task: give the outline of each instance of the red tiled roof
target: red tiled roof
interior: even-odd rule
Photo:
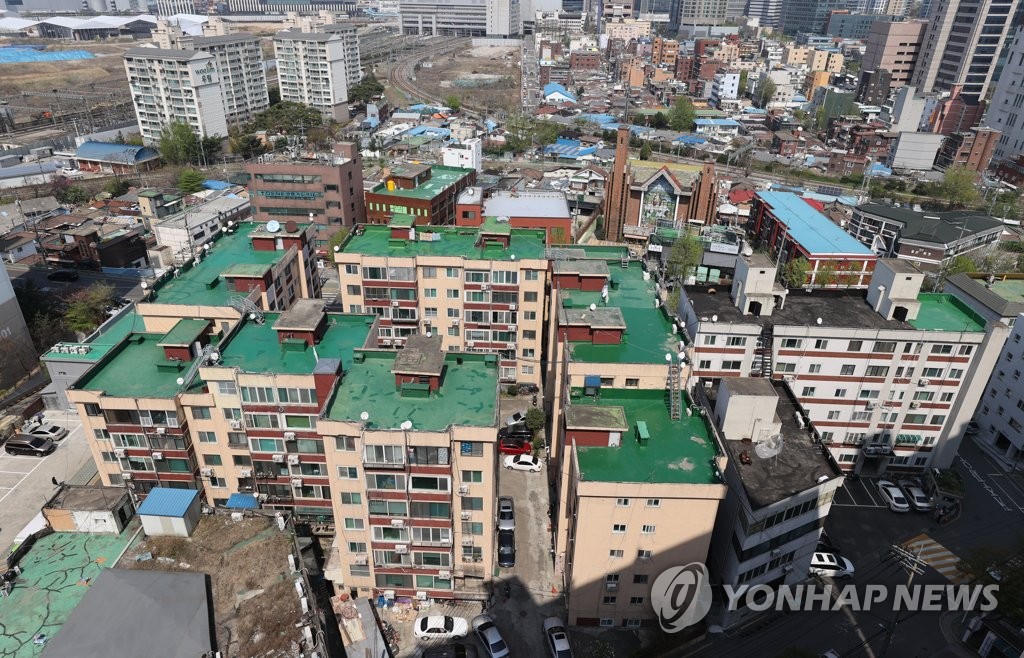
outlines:
[[[734,204],[751,202],[755,195],[755,191],[751,190],[734,190],[729,193],[728,198],[730,203]]]
[[[820,201],[812,199],[804,198],[803,197],[803,201],[815,209],[820,212],[824,212],[824,203]]]

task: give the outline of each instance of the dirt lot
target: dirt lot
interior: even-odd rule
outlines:
[[[49,91],[55,88],[65,89],[90,90],[93,84],[96,92],[114,92],[127,96],[128,89],[122,56],[126,49],[140,45],[137,41],[95,44],[87,42],[59,43],[48,40],[31,40],[19,39],[17,43],[47,44],[47,51],[72,50],[86,50],[96,55],[94,59],[68,61],[9,64],[0,65],[0,96],[10,99],[22,91]],[[13,45],[14,41],[0,38],[0,45]]]
[[[167,537],[149,537],[130,548],[117,566],[124,568],[205,573],[211,577],[218,645],[229,656],[295,656],[295,643],[299,637],[294,625],[301,615],[292,576],[288,572],[287,556],[291,550],[291,536],[278,530],[273,520],[257,517],[234,521],[228,516],[203,516],[191,538]],[[137,556],[145,556],[150,552],[153,559],[137,560]]]
[[[519,87],[521,74],[517,48],[497,47],[468,48],[438,60],[425,62],[416,73],[417,83],[427,90],[436,91],[436,95],[442,99],[453,93],[465,103],[475,108],[503,109],[509,111],[515,108],[519,101]]]

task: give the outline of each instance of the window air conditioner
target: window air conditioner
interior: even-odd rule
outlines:
[[[287,456],[287,463],[290,465],[300,465],[300,459],[299,455],[291,454]]]
[[[214,473],[214,469],[212,468],[202,468],[201,471],[201,475],[204,477],[212,477]]]
[[[285,461],[285,455],[283,454],[276,454],[272,455],[272,461],[275,463],[284,463]]]
[[[408,545],[404,544],[399,544],[395,546],[395,553],[400,554],[408,554]]]
[[[152,459],[155,461],[160,461],[164,459],[164,456],[163,452],[153,452],[152,455]]]
[[[115,456],[118,458],[125,458],[127,455],[126,449],[120,448],[118,448],[114,450]]]

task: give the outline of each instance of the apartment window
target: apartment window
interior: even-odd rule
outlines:
[[[234,382],[226,381],[220,381],[216,382],[219,394],[224,395],[237,395],[237,388]]]
[[[461,470],[461,478],[464,483],[482,483],[482,471],[474,470]]]
[[[340,451],[355,451],[356,437],[346,436],[338,436],[334,438],[335,444],[335,450]]]
[[[858,352],[862,350],[863,341],[857,340],[853,340],[848,343],[848,351],[854,352]]]
[[[787,338],[782,340],[781,347],[785,349],[797,349],[801,348],[802,344],[802,340],[794,338]]]
[[[927,418],[926,414],[907,414],[904,419],[905,424],[924,424]]]
[[[340,500],[341,504],[350,505],[357,505],[361,504],[361,494],[357,492],[341,492],[340,495]]]
[[[609,557],[612,558],[622,558],[623,556],[623,551],[620,549],[614,549],[609,551]]]
[[[604,595],[602,601],[602,605],[615,605],[617,601],[617,597],[613,595]]]
[[[639,385],[639,378],[625,378],[625,386],[629,388],[637,388]]]
[[[364,448],[364,462],[371,464],[394,465],[401,465],[405,463],[405,451],[403,447],[398,445],[366,445]]]
[[[648,560],[652,558],[653,554],[652,550],[641,549],[637,551],[637,559]]]
[[[861,390],[858,395],[859,399],[877,399],[879,396],[879,390]]]
[[[712,366],[712,361],[710,360],[705,360],[703,359],[699,361],[698,367],[701,369],[710,369]]]
[[[479,457],[483,456],[483,442],[472,442],[462,441],[460,444],[460,456],[465,457],[473,456],[475,457]]]
[[[192,412],[193,418],[198,419],[202,419],[206,420],[211,418],[211,411],[209,407],[193,407]]]
[[[943,368],[924,368],[922,374],[923,377],[928,378],[940,378],[943,373]]]
[[[404,490],[406,476],[402,474],[367,474],[365,477],[367,489],[380,490]]]
[[[848,364],[841,367],[840,375],[845,376],[850,376],[854,375],[855,371],[855,366]]]
[[[815,341],[814,349],[819,350],[823,350],[827,349],[828,345],[828,340],[819,339]]]
[[[894,353],[896,348],[896,343],[891,341],[875,341],[872,351],[878,353]]]
[[[626,524],[614,524],[612,529],[613,533],[625,533],[627,529]]]
[[[889,370],[888,366],[868,366],[866,370],[865,376],[870,377],[886,377]]]
[[[654,534],[656,530],[656,526],[654,525],[646,524],[642,526],[642,534]]]
[[[930,352],[933,354],[952,354],[953,349],[953,345],[949,344],[936,344],[931,346]]]
[[[357,296],[361,295],[361,286],[357,285],[347,285],[347,294],[353,296]]]
[[[930,420],[930,424],[935,425],[942,425],[946,419],[946,415],[933,415]]]
[[[661,499],[647,499],[646,506],[649,507],[656,508],[661,506]]]
[[[199,438],[199,442],[204,443],[217,443],[217,437],[215,432],[207,431],[199,431],[198,434]]]
[[[634,596],[630,598],[630,602],[628,603],[632,606],[639,606],[644,604],[645,598],[641,596]]]
[[[352,517],[346,517],[344,520],[344,525],[345,529],[350,530],[358,530],[360,531],[365,529],[365,524],[364,519],[360,518]]]
[[[808,371],[811,374],[816,374],[820,373],[821,369],[821,364],[811,364]]]
[[[338,477],[342,479],[358,479],[358,471],[357,467],[338,466]]]
[[[224,408],[223,411],[224,418],[229,421],[233,420],[242,421],[242,413],[241,409],[237,408]]]
[[[208,466],[222,466],[222,458],[220,455],[210,454],[203,454],[203,463]]]
[[[445,492],[450,490],[450,481],[448,477],[440,476],[428,476],[414,475],[410,477],[410,490],[421,491],[434,491]]]
[[[368,500],[368,512],[370,515],[403,517],[408,515],[407,503],[400,501],[374,500]]]
[[[785,373],[796,373],[796,363],[790,363],[780,362],[776,364],[775,369],[776,372]]]
[[[450,267],[446,269],[446,278],[455,279],[459,278],[458,269]]]
[[[87,415],[94,416],[99,416],[103,415],[102,409],[100,408],[98,404],[92,403],[86,403],[84,406]]]
[[[839,418],[840,416],[840,411],[836,410],[831,410],[829,411],[828,412],[827,419],[830,420],[835,420]]]
[[[837,389],[835,389],[835,393],[834,396],[838,398],[841,398],[845,397],[847,393],[847,389],[841,388]]]
[[[635,574],[633,577],[633,584],[647,584],[649,579],[648,574]]]
[[[957,379],[957,380],[961,379],[963,375],[963,369],[951,368],[948,373],[948,378],[953,379]]]
[[[426,266],[422,268],[422,274],[423,278],[428,279],[432,279],[437,277],[437,268],[430,266]]]
[[[829,443],[833,442],[834,436],[834,432],[827,431],[821,433],[821,437],[824,442]]]
[[[524,277],[526,281],[537,281],[539,278],[539,272],[535,270],[526,270],[524,273]]]
[[[537,302],[538,298],[538,294],[535,292],[524,292],[524,302],[533,303]]]
[[[614,627],[614,619],[610,618],[601,618],[599,621],[599,627]]]
[[[456,289],[446,289],[446,295],[447,299],[451,300],[455,300],[459,299],[459,291]]]
[[[630,498],[617,498],[616,502],[616,506],[621,507],[628,507],[630,504]]]
[[[801,395],[804,397],[813,397],[816,391],[816,387],[803,387]]]
[[[108,430],[104,429],[94,429],[94,435],[97,440],[110,440],[111,436]]]
[[[727,346],[745,346],[747,341],[746,337],[729,336],[726,341]]]
[[[717,335],[704,335],[702,340],[702,344],[707,345],[716,345]]]

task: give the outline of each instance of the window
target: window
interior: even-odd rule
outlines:
[[[661,499],[647,499],[646,504],[647,507],[651,507],[656,508],[661,506]]]
[[[862,350],[863,341],[857,340],[853,340],[848,343],[848,351],[854,352],[858,352]]]
[[[637,550],[637,559],[647,560],[651,559],[653,555],[653,551],[644,549]]]
[[[650,577],[646,574],[635,574],[633,577],[633,584],[647,584]]]
[[[821,364],[810,364],[808,372],[811,374],[816,374],[820,373],[821,368]]]
[[[412,542],[420,544],[451,544],[451,534],[452,532],[450,528],[415,527],[412,530]]]
[[[699,361],[698,367],[701,369],[710,369],[712,366],[712,361],[710,360],[705,360],[703,359]]]
[[[346,517],[344,520],[344,525],[345,529],[350,530],[364,530],[365,526],[364,519],[360,518],[352,517]]]
[[[933,415],[930,419],[929,424],[936,425],[941,425],[945,423],[946,417],[945,415]]]
[[[639,385],[639,378],[625,378],[625,386],[631,388],[637,388]]]
[[[829,443],[833,442],[834,436],[834,432],[831,431],[821,432],[821,437],[824,442]]]
[[[796,373],[796,363],[788,363],[780,362],[776,364],[775,369],[776,372],[787,373]]]
[[[405,453],[403,447],[398,445],[366,445],[364,448],[364,463],[379,465],[403,465],[405,462]]]
[[[224,418],[229,421],[234,420],[242,421],[242,413],[241,409],[237,408],[224,408],[223,411]]]
[[[335,438],[335,450],[340,451],[355,451],[355,446],[356,438],[348,436],[339,436]]]
[[[464,511],[483,511],[483,498],[479,497],[463,496],[461,499],[461,509]]]
[[[656,530],[656,526],[654,525],[646,524],[642,526],[642,534],[654,534]]]
[[[716,345],[717,335],[704,335],[702,340],[702,344],[707,345]]]
[[[731,360],[727,361],[722,361],[722,370],[741,370],[742,362],[738,360]]]
[[[282,388],[278,388],[277,391],[278,398],[281,403],[302,404],[317,404],[316,389]]]
[[[616,502],[616,506],[621,507],[628,507],[630,504],[630,498],[617,498]]]
[[[524,292],[524,302],[533,303],[537,302],[538,298],[538,294],[535,292]]]
[[[841,388],[837,389],[835,389],[835,393],[834,396],[838,398],[841,398],[845,397],[847,393],[847,389]]]
[[[623,556],[623,551],[618,549],[614,549],[609,551],[609,557],[614,559],[615,558],[622,558]]]
[[[614,627],[614,619],[610,618],[601,618],[599,621],[599,627]]]
[[[891,341],[875,341],[872,351],[878,353],[894,353],[896,348],[896,343]]]
[[[94,435],[97,440],[110,440],[111,438],[109,431],[105,429],[94,429]]]
[[[602,601],[602,605],[615,605],[617,601],[617,597],[613,595],[604,595]]]
[[[630,606],[639,606],[644,604],[645,598],[641,596],[634,596],[630,598]]]
[[[537,281],[539,278],[539,272],[535,270],[527,270],[524,274],[525,280],[530,281]]]
[[[428,279],[437,278],[437,268],[430,266],[424,266],[422,269],[422,277]]]
[[[866,422],[870,421],[872,415],[870,411],[857,411],[852,413],[851,418],[851,422]]]
[[[888,366],[868,366],[866,370],[865,376],[870,377],[886,377],[889,370]]]
[[[355,467],[338,466],[338,477],[342,479],[358,479],[358,469]]]
[[[855,366],[850,364],[841,366],[840,375],[845,376],[850,376],[854,375],[855,371]]]
[[[348,505],[357,505],[361,504],[361,494],[357,492],[341,492],[340,495],[340,500],[341,504]]]
[[[781,347],[785,349],[799,349],[802,345],[802,340],[794,338],[787,338],[782,340]]]
[[[827,419],[830,420],[835,420],[839,419],[840,415],[840,411],[836,410],[830,410],[827,415]]]
[[[924,368],[922,374],[923,378],[939,378],[942,376],[943,370],[942,368],[936,368]]]
[[[458,269],[453,267],[447,267],[446,270],[446,278],[455,279],[459,278]]]
[[[102,415],[102,411],[98,404],[92,403],[86,403],[84,406],[87,415],[94,416],[98,416]]]
[[[210,454],[204,454],[203,457],[203,463],[208,466],[222,466],[222,459],[220,455]]]
[[[930,352],[933,354],[952,354],[953,349],[953,345],[949,344],[936,344],[931,346]]]
[[[813,397],[816,391],[816,387],[803,387],[801,395],[804,397]]]
[[[405,474],[367,474],[365,477],[367,489],[380,490],[405,490]]]
[[[447,299],[454,300],[459,299],[459,293],[458,289],[446,289],[446,295]]]
[[[423,518],[436,518],[451,519],[451,505],[447,503],[412,502],[411,504],[410,515],[414,517]]]
[[[957,380],[961,379],[963,375],[963,369],[951,368],[948,373],[948,378],[953,379],[957,379]],[[1015,379],[1017,378],[1015,375]]]
[[[921,424],[925,423],[926,419],[926,414],[906,414],[904,422],[906,424]]]
[[[241,389],[241,397],[243,402],[264,403],[274,403],[276,400],[274,394],[273,388],[269,387],[263,387],[243,386]]]
[[[368,513],[372,515],[405,517],[408,514],[407,503],[402,501],[368,500]]]
[[[819,350],[826,350],[828,346],[828,340],[818,339],[815,343],[814,349]]]
[[[460,444],[460,456],[465,457],[469,456],[478,457],[483,456],[483,448],[484,444],[481,442],[472,442],[462,441]]]
[[[747,341],[746,337],[729,336],[726,341],[727,346],[745,346]]]
[[[234,382],[228,381],[216,381],[219,395],[237,395],[237,388]]]
[[[482,483],[482,471],[474,470],[461,470],[461,478],[464,483]]]
[[[879,390],[860,390],[858,397],[860,399],[877,399],[879,396]]]
[[[199,431],[198,434],[199,438],[199,442],[204,443],[217,443],[217,437],[215,432],[207,431]]]
[[[612,529],[613,533],[625,533],[627,529],[626,524],[614,524]]]
[[[192,412],[193,418],[198,419],[211,419],[211,411],[209,407],[193,407]]]

